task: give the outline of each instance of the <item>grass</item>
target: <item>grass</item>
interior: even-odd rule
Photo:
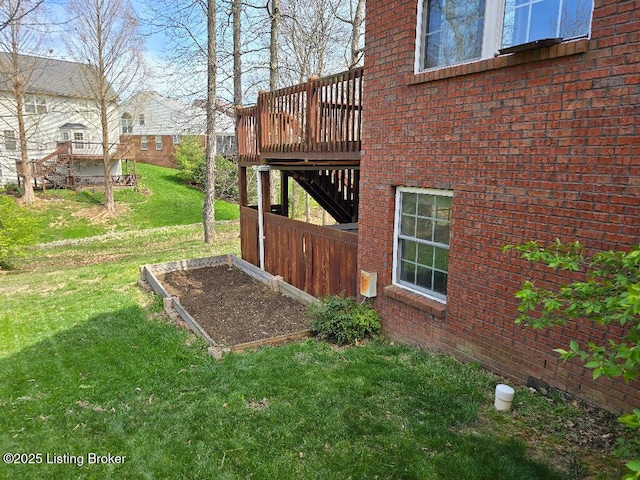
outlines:
[[[139,164],[136,169],[140,178],[138,190],[124,189],[116,190],[115,197],[119,215],[106,215],[102,207],[104,199],[103,193],[84,190],[77,193],[70,190],[48,190],[45,195],[39,195],[40,201],[29,208],[31,215],[37,218],[42,230],[40,242],[89,237],[115,231],[126,231],[177,225],[201,223],[204,198],[202,191],[183,185],[176,170],[144,164]],[[239,210],[237,205],[219,199],[215,204],[216,220],[234,220],[239,218]]]
[[[499,379],[473,364],[462,364],[446,356],[431,355],[413,348],[377,341],[355,348],[338,348],[313,340],[225,356],[221,362],[209,357],[205,343],[167,321],[159,298],[138,289],[139,265],[239,251],[237,222],[219,224],[216,244],[203,245],[200,224],[118,232],[67,244],[54,244],[33,249],[16,271],[0,274],[0,436],[1,453],[31,453],[36,464],[2,466],[0,478],[109,479],[199,479],[365,479],[575,479],[587,477],[606,479],[620,477],[620,464],[600,452],[569,450],[560,432],[567,419],[579,420],[580,409],[518,389],[512,414],[499,414],[492,409],[492,393]],[[123,464],[87,465],[90,453],[125,457]],[[567,463],[557,462],[552,452],[559,448],[577,457]],[[72,458],[84,461],[84,465],[51,463],[54,458]],[[559,424],[552,435],[544,429]]]

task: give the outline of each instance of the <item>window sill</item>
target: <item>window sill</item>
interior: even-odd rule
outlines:
[[[409,83],[411,85],[440,80],[487,71],[544,60],[558,58],[587,52],[589,40],[585,38],[577,40],[570,41],[554,45],[516,53],[498,56],[491,58],[473,62],[446,67],[435,70],[412,74]]]
[[[438,319],[444,320],[446,313],[446,305],[437,301],[395,285],[389,285],[384,288],[384,296],[400,302],[427,313]]]

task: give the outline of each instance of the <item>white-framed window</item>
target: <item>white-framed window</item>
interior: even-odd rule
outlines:
[[[573,39],[590,35],[593,0],[418,0],[418,28],[417,28],[415,68],[417,72],[493,57],[499,49],[550,38]]]
[[[4,141],[5,149],[8,151],[13,151],[17,150],[17,144],[14,130],[4,130],[3,135],[4,133]]]
[[[148,150],[148,139],[146,135],[142,135],[144,136],[141,136],[141,149],[144,150]]]
[[[86,143],[84,140],[84,133],[82,132],[74,132],[73,135],[74,142],[73,145],[76,150],[80,150],[85,149],[86,145]]]
[[[175,134],[172,136],[173,144],[180,144],[180,135]]]
[[[155,148],[157,151],[161,151],[162,149],[162,136],[155,136]]]
[[[30,114],[42,114],[47,113],[47,105],[46,98],[41,96],[35,95],[25,95],[24,100],[24,109],[25,113]]]
[[[396,193],[396,201],[394,239],[393,283],[442,302],[446,302],[451,214],[452,208],[452,191],[398,187]]]
[[[145,115],[143,114],[139,114],[139,124],[140,126],[144,126],[145,124]]]
[[[130,134],[133,132],[133,119],[131,115],[131,114],[124,112],[121,118],[121,123],[122,133],[123,135]]]

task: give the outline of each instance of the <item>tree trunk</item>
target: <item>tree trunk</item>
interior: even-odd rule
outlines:
[[[216,55],[216,7],[215,0],[208,0],[208,17],[207,28],[208,34],[207,87],[208,91],[207,98],[207,141],[206,156],[205,179],[205,198],[203,212],[204,238],[204,243],[213,243],[216,237],[215,226],[215,164],[216,144],[215,123],[216,89],[217,62]]]
[[[273,91],[277,89],[278,77],[278,43],[280,20],[281,13],[280,10],[280,0],[272,0],[271,24],[270,41],[270,64],[269,68],[270,74],[270,91]]]
[[[233,56],[234,64],[233,68],[234,88],[234,104],[236,107],[241,106],[243,101],[242,80],[242,68],[241,45],[241,12],[242,0],[233,0],[232,8],[233,22]]]
[[[360,44],[361,29],[364,22],[365,10],[365,0],[358,0],[355,13],[353,20],[352,27],[351,50],[351,56],[349,68],[353,68],[357,66],[361,57],[362,50]]]
[[[31,171],[31,167],[28,156],[28,148],[26,131],[24,119],[22,96],[18,96],[16,104],[17,108],[19,132],[19,140],[21,153],[20,168],[18,173],[22,174],[24,180],[23,189],[23,193],[19,202],[26,204],[32,204],[35,200],[35,196],[32,179]]]

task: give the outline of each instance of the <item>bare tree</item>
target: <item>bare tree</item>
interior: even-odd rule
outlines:
[[[365,0],[349,0],[349,16],[345,18],[336,6],[335,14],[338,19],[350,25],[351,27],[351,46],[348,64],[349,69],[356,67],[361,63],[364,51],[363,44],[363,30],[365,18]]]
[[[104,172],[105,206],[108,211],[115,211],[115,205],[111,172],[112,147],[117,141],[116,103],[118,96],[126,94],[132,87],[134,83],[144,77],[144,64],[141,52],[143,42],[139,32],[139,22],[129,0],[68,0],[66,10],[69,17],[69,35],[65,37],[69,54],[79,62],[84,63],[88,62],[92,68],[85,69],[86,87],[92,94],[100,114],[101,137]]]
[[[12,1],[8,0],[0,1],[0,7],[3,11],[3,15],[0,21],[0,32],[6,28],[13,22],[21,22],[23,18],[31,13],[43,4],[45,0],[18,0]]]
[[[205,243],[214,243],[216,234],[215,229],[215,166],[216,144],[216,86],[217,64],[216,25],[216,5],[215,0],[208,0],[207,23],[208,40],[207,81],[207,136],[205,178],[205,198],[203,212],[204,238]]]
[[[234,106],[241,106],[243,101],[242,78],[242,0],[233,0],[232,6],[233,28],[233,59],[234,63],[233,70],[234,96]]]
[[[42,37],[35,27],[36,22],[27,25],[28,15],[32,17],[41,2],[35,2],[12,0],[8,0],[0,3],[0,14],[3,20],[0,24],[0,47],[8,52],[8,56],[2,56],[2,70],[7,75],[13,103],[11,110],[15,111],[18,127],[20,158],[17,162],[19,166],[17,174],[22,175],[24,187],[21,202],[29,204],[35,202],[35,196],[32,181],[31,165],[29,161],[28,134],[25,120],[24,103],[26,92],[30,79],[35,74],[33,66],[27,57],[23,57],[21,53],[30,53],[36,49]]]

